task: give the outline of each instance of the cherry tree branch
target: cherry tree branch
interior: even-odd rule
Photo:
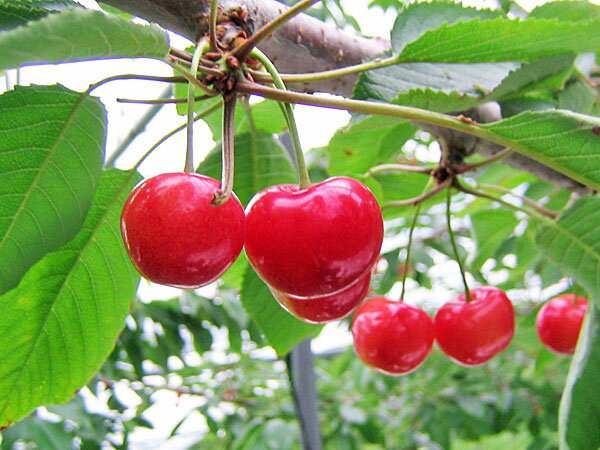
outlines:
[[[280,28],[270,37],[261,43],[261,49],[282,73],[294,73],[317,72],[336,69],[357,64],[373,58],[389,48],[389,42],[380,38],[365,38],[342,30],[304,14],[300,14]],[[109,5],[156,23],[194,41],[208,31],[211,0],[103,0]],[[580,195],[591,193],[590,189],[562,174],[538,162],[519,154],[515,153],[504,158],[502,162],[535,175],[556,185],[570,190]],[[277,17],[288,8],[275,0],[219,0],[219,7],[224,11],[241,7],[248,11],[248,20],[253,31]],[[471,154],[475,152],[490,156],[502,151],[502,147],[479,138],[470,137],[462,133],[441,128],[429,126],[425,128],[449,142],[452,150],[461,151]],[[287,83],[289,88],[306,92],[326,92],[350,97],[358,75],[352,74],[340,78],[317,80],[305,83]],[[498,104],[490,103],[473,109],[466,115],[481,123],[501,120]]]

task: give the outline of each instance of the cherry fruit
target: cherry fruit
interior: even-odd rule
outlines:
[[[292,296],[306,298],[333,294],[346,288],[370,270],[379,256],[383,235],[383,223],[381,211],[374,196],[365,185],[354,179],[343,177],[334,177],[304,189],[296,185],[279,185],[270,187],[256,194],[247,207],[246,236],[245,249],[250,262],[260,277],[275,290]]]
[[[243,246],[245,223],[244,211],[238,199],[233,195],[221,206],[212,206],[213,195],[221,188],[218,181],[202,175],[191,173],[166,173],[145,180],[133,190],[126,202],[121,215],[121,230],[127,251],[135,267],[144,277],[159,284],[188,289],[196,288],[210,283],[223,274],[239,255]]]
[[[402,302],[392,301],[382,297],[374,297],[363,303],[358,309],[353,319],[351,328],[354,340],[354,345],[356,353],[363,362],[379,371],[392,375],[399,375],[408,373],[417,368],[425,359],[431,351],[434,338],[434,332],[432,320],[423,310]]]
[[[319,297],[303,298],[298,298],[287,295],[277,291],[271,288],[271,292],[278,302],[290,313],[299,319],[308,323],[320,324],[342,319],[350,314],[359,305],[369,292],[371,277],[371,272],[369,271],[349,287],[337,293]]]
[[[472,289],[471,293],[472,301],[467,302],[465,294],[461,294],[458,298],[445,304],[439,309],[434,318],[435,337],[438,344],[443,352],[452,360],[462,365],[473,366],[485,363],[508,346],[514,334],[515,316],[513,305],[504,292],[498,288],[486,286]]]
[[[539,338],[543,345],[548,349],[553,352],[561,354],[573,354],[575,349],[582,324],[588,305],[588,300],[573,294],[563,294],[545,303],[538,313],[536,321],[536,327]]]

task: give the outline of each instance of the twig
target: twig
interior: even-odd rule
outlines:
[[[423,194],[413,198],[405,200],[393,201],[388,202],[381,207],[386,208],[400,206],[415,206],[432,197],[448,186],[449,186],[452,180],[453,179],[449,178],[444,181],[433,188],[429,191]]]

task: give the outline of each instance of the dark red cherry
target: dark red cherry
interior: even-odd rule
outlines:
[[[132,191],[123,209],[121,219],[121,230],[127,251],[134,265],[143,276],[156,283],[180,288],[193,289],[213,282],[233,263],[241,251],[244,240],[245,219],[243,207],[233,194],[223,206],[213,206],[211,202],[216,191],[220,190],[220,183],[212,178],[192,173],[166,173],[145,180]]]
[[[343,290],[371,269],[379,255],[383,234],[383,224],[381,211],[374,196],[365,185],[354,179],[343,177],[335,177],[301,190],[297,185],[280,185],[270,187],[258,193],[247,206],[247,230],[245,248],[249,261],[262,279],[277,291],[297,297],[305,298],[332,294]]]
[[[369,292],[371,276],[371,272],[369,271],[349,287],[337,293],[320,297],[302,298],[295,298],[277,291],[271,288],[271,292],[277,300],[286,310],[299,319],[309,323],[319,324],[342,319],[350,314],[359,305]]]
[[[452,360],[462,365],[473,366],[485,363],[508,346],[514,334],[515,320],[514,308],[511,302],[503,291],[494,287],[478,287],[471,290],[472,301],[466,302],[466,294],[461,294],[458,298],[443,305],[438,311],[434,318],[434,323],[436,340],[442,351]]]
[[[354,341],[355,350],[360,359],[366,364],[382,372],[393,375],[399,375],[408,373],[417,368],[425,359],[431,351],[434,338],[433,324],[431,318],[421,309],[402,302],[392,301],[382,297],[374,297],[364,302],[355,313],[351,327]]]

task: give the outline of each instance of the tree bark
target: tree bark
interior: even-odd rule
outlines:
[[[372,58],[389,48],[389,42],[379,38],[364,38],[344,31],[304,14],[300,14],[280,28],[270,37],[260,44],[260,48],[277,66],[281,72],[294,73],[315,72],[352,65]],[[207,31],[207,15],[210,8],[210,0],[103,0],[107,4],[160,25],[194,41]],[[592,191],[578,182],[534,160],[519,154],[511,154],[502,161],[511,166],[531,173],[554,184],[582,195]],[[219,6],[225,11],[242,6],[248,13],[248,20],[252,28],[256,29],[281,14],[287,7],[273,0],[219,0]],[[443,137],[458,149],[489,155],[502,150],[495,144],[460,133],[434,128],[434,133]],[[321,91],[350,97],[358,76],[351,75],[341,78],[289,86],[294,89],[309,92]],[[498,109],[493,104],[475,108],[471,112],[474,119],[480,122],[488,122],[501,119]]]

